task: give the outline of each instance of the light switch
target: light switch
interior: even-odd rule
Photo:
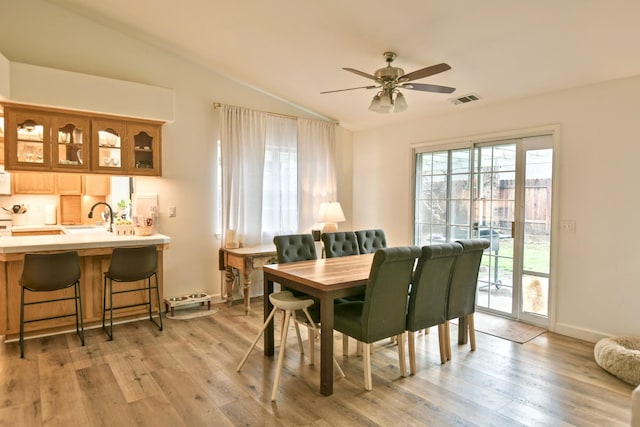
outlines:
[[[168,216],[171,217],[176,217],[176,207],[174,206],[170,206],[168,209]]]

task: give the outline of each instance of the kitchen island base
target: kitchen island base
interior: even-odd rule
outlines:
[[[83,302],[83,313],[85,328],[102,324],[103,302],[104,272],[108,270],[114,245],[105,242],[106,247],[78,248],[61,247],[59,251],[68,250],[76,250],[80,256],[81,276],[80,282]],[[18,283],[23,267],[24,253],[14,252],[0,252],[0,335],[5,335],[5,340],[10,340],[19,334],[20,320],[20,287]],[[57,318],[25,325],[26,337],[58,333],[75,328],[75,318]],[[169,237],[160,236],[167,239],[156,239],[156,243],[147,238],[143,242],[134,238],[117,242],[116,246],[133,246],[152,243],[156,246],[158,253],[158,285],[161,301],[163,285],[163,251],[168,248]],[[51,317],[73,310],[72,301],[62,301],[58,303],[35,306],[25,313],[25,318]],[[148,309],[138,306],[114,311],[114,319],[118,322],[148,315]],[[114,296],[114,304],[123,305],[133,305],[143,303],[146,299],[145,291],[138,291]],[[73,296],[73,288],[52,292],[47,296],[36,294],[28,294],[25,301],[30,302],[50,298]],[[122,287],[140,288],[144,281],[122,283]],[[41,252],[57,252],[48,247],[43,251],[31,247],[28,253]],[[155,302],[153,310],[160,309]]]

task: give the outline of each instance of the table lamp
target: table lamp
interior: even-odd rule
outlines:
[[[346,220],[340,204],[339,202],[323,202],[320,207],[319,216],[319,222],[325,223],[324,224],[322,229],[322,233],[335,232],[338,230],[337,223],[342,222]]]

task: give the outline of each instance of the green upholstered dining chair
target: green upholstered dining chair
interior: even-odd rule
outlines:
[[[284,263],[318,259],[314,240],[312,234],[293,234],[291,235],[279,235],[274,237],[273,242],[275,244],[278,263]]]
[[[408,345],[409,351],[410,373],[415,375],[416,369],[415,342],[415,332],[438,325],[438,334],[441,363],[445,363],[448,355],[445,345],[445,327],[447,311],[447,301],[451,276],[456,259],[462,252],[462,246],[458,243],[445,243],[436,245],[424,246],[416,267],[409,295],[409,302],[407,314]]]
[[[350,231],[348,232],[337,232],[323,233],[321,237],[323,244],[325,256],[327,258],[356,255],[360,255],[358,240],[355,232]],[[363,285],[361,293],[341,299],[341,301],[364,301],[364,291],[365,287]],[[343,355],[347,355],[349,347],[349,336],[343,333]],[[359,342],[358,347],[358,353],[361,353],[361,345]]]
[[[354,255],[358,255],[359,253],[358,241],[355,233],[351,231],[347,232],[337,232],[323,233],[321,239],[323,243],[325,256],[329,258]]]
[[[367,391],[372,389],[370,354],[371,343],[397,335],[398,341],[399,363],[402,376],[406,376],[403,336],[406,329],[406,315],[408,291],[412,278],[413,269],[416,258],[421,255],[421,249],[415,246],[378,249],[375,253],[367,283],[364,301],[352,301],[339,304],[334,307],[334,329],[363,343],[364,384]]]
[[[447,321],[445,325],[447,360],[451,358],[449,325],[449,321],[457,318],[462,320],[466,319],[467,326],[463,334],[468,334],[470,345],[472,351],[476,350],[474,319],[477,283],[480,265],[483,253],[490,245],[490,241],[485,239],[457,240],[457,242],[463,247],[463,252],[457,257],[452,274],[449,291],[447,313]]]
[[[355,231],[356,236],[358,240],[359,253],[362,254],[374,253],[378,249],[387,247],[387,243],[385,234],[383,229],[370,229],[368,230],[361,230]]]

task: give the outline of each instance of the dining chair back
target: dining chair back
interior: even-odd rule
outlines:
[[[21,287],[20,328],[20,357],[24,359],[24,327],[25,323],[75,316],[76,324],[76,332],[80,339],[83,347],[85,343],[80,280],[81,274],[78,251],[68,251],[59,253],[25,254],[23,264],[23,269],[18,283]],[[75,310],[73,314],[64,314],[47,317],[31,317],[25,321],[25,307],[45,303],[59,303],[66,300],[74,300]],[[25,303],[25,291],[36,292],[49,292],[62,290],[74,286],[73,296],[56,296],[50,299],[40,299]]]
[[[371,376],[370,349],[371,343],[394,336],[398,336],[398,345],[400,368],[402,376],[406,376],[403,337],[406,326],[407,297],[416,258],[421,255],[421,249],[415,246],[405,247],[382,248],[376,251],[372,264],[363,301],[351,301],[340,304],[334,306],[334,329],[363,343],[363,358],[365,390],[371,390],[372,386]]]
[[[337,232],[323,233],[321,239],[323,243],[325,256],[327,258],[339,257],[343,256],[358,255],[359,253],[358,241],[356,235],[352,230],[347,232]]]
[[[317,259],[317,253],[314,239],[312,234],[291,234],[289,235],[278,235],[274,237],[273,242],[276,247],[276,252],[278,263],[284,263],[313,260]],[[308,334],[309,356],[313,365],[315,352],[314,345],[316,333],[315,325],[320,321],[319,301],[305,293],[292,289],[281,287],[281,290],[290,292],[294,297],[310,299],[316,303],[310,306],[309,312],[314,325],[307,323],[307,318],[296,313],[294,324],[299,343],[301,340],[298,323],[303,323],[307,328]]]
[[[407,317],[407,323],[410,370],[411,374],[415,374],[416,370],[415,351],[415,332],[438,325],[438,333],[440,349],[441,363],[446,363],[447,354],[444,344],[444,326],[447,314],[447,301],[451,276],[456,259],[462,253],[463,247],[458,243],[445,243],[433,245],[424,246],[415,270],[410,290]]]
[[[375,253],[379,249],[387,247],[387,243],[385,234],[383,229],[370,229],[368,230],[359,230],[355,232],[358,242],[359,254]]]
[[[276,247],[276,251],[278,263],[282,263],[293,262],[318,259],[314,240],[312,234],[293,234],[291,235],[279,235],[274,237],[273,241]]]
[[[465,340],[468,329],[469,340],[472,352],[476,348],[474,322],[474,317],[478,276],[483,253],[490,245],[490,241],[486,239],[457,240],[457,242],[463,247],[463,252],[457,258],[452,274],[449,291],[447,313],[447,321],[454,319],[458,318],[463,325],[468,324],[464,328]],[[445,326],[447,334],[446,342],[447,346],[448,358],[450,360],[450,349],[449,326],[447,322]]]

